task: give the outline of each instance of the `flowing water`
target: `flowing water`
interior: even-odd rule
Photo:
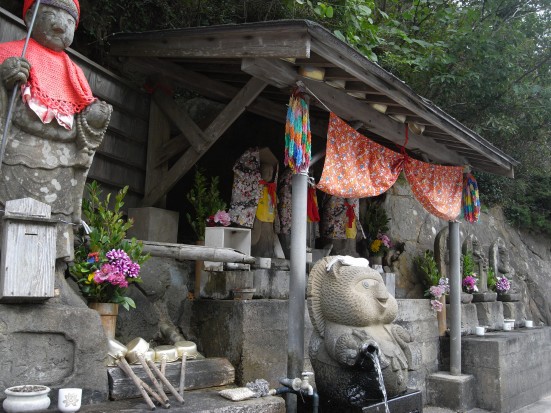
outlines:
[[[381,391],[383,396],[383,400],[385,404],[385,413],[390,413],[390,411],[388,405],[386,389],[384,383],[384,381],[377,351],[373,351],[373,352],[370,351],[366,353],[369,355],[373,362],[373,364],[377,373],[378,373],[378,377],[379,387]]]

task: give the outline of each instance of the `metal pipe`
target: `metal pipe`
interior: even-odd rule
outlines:
[[[312,398],[312,413],[318,413],[319,405],[319,396],[306,379],[307,386],[299,386],[299,388],[296,388],[297,380],[302,383],[304,383],[304,380],[296,379],[283,378],[278,381],[285,387],[282,387],[275,389],[275,395],[283,395],[281,394],[290,395],[288,394],[301,395],[303,399],[304,397],[308,397]]]
[[[300,173],[292,176],[292,219],[289,292],[288,323],[288,354],[287,377],[299,377],[303,369],[304,356],[305,297],[306,289],[306,263],[307,219],[307,195],[308,175]],[[296,402],[294,397],[286,397],[287,413],[296,413]]]
[[[459,225],[459,221],[449,221],[449,247],[450,283],[450,373],[456,376],[461,375],[461,285],[460,262],[460,248]]]

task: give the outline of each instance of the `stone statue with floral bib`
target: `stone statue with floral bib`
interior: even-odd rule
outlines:
[[[80,223],[82,196],[87,175],[96,149],[102,141],[110,119],[112,107],[94,97],[82,70],[70,59],[65,50],[71,45],[80,15],[79,0],[41,0],[25,55],[21,58],[25,40],[19,40],[0,44],[0,127],[4,130],[13,88],[20,88],[13,109],[13,113],[0,174],[0,203],[2,208],[8,200],[29,197],[50,205],[52,209],[52,218],[68,223]],[[70,225],[59,223],[58,228],[56,258],[69,259],[73,257],[73,231]],[[31,24],[36,0],[24,0],[23,18],[28,28]]]

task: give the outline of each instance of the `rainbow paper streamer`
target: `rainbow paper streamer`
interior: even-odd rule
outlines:
[[[285,157],[284,161],[285,165],[290,167],[294,174],[299,173],[307,172],[309,167],[311,156],[311,137],[308,105],[301,92],[296,91],[291,95],[288,107],[285,131]]]
[[[480,214],[480,206],[479,191],[477,182],[474,176],[470,173],[465,173],[463,181],[464,185],[463,190],[463,211],[465,220],[471,223],[478,222]]]

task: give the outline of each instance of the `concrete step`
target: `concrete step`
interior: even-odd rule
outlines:
[[[171,406],[167,411],[173,413],[204,413],[208,412],[215,413],[285,413],[285,402],[283,398],[271,396],[251,399],[237,402],[231,401],[222,397],[217,393],[221,390],[229,387],[222,387],[189,391],[184,393],[184,404],[178,403],[172,395],[169,395]],[[115,401],[94,405],[83,406],[78,412],[85,413],[131,413],[152,412],[142,398],[131,399]],[[157,405],[157,410],[166,411],[163,407]]]

